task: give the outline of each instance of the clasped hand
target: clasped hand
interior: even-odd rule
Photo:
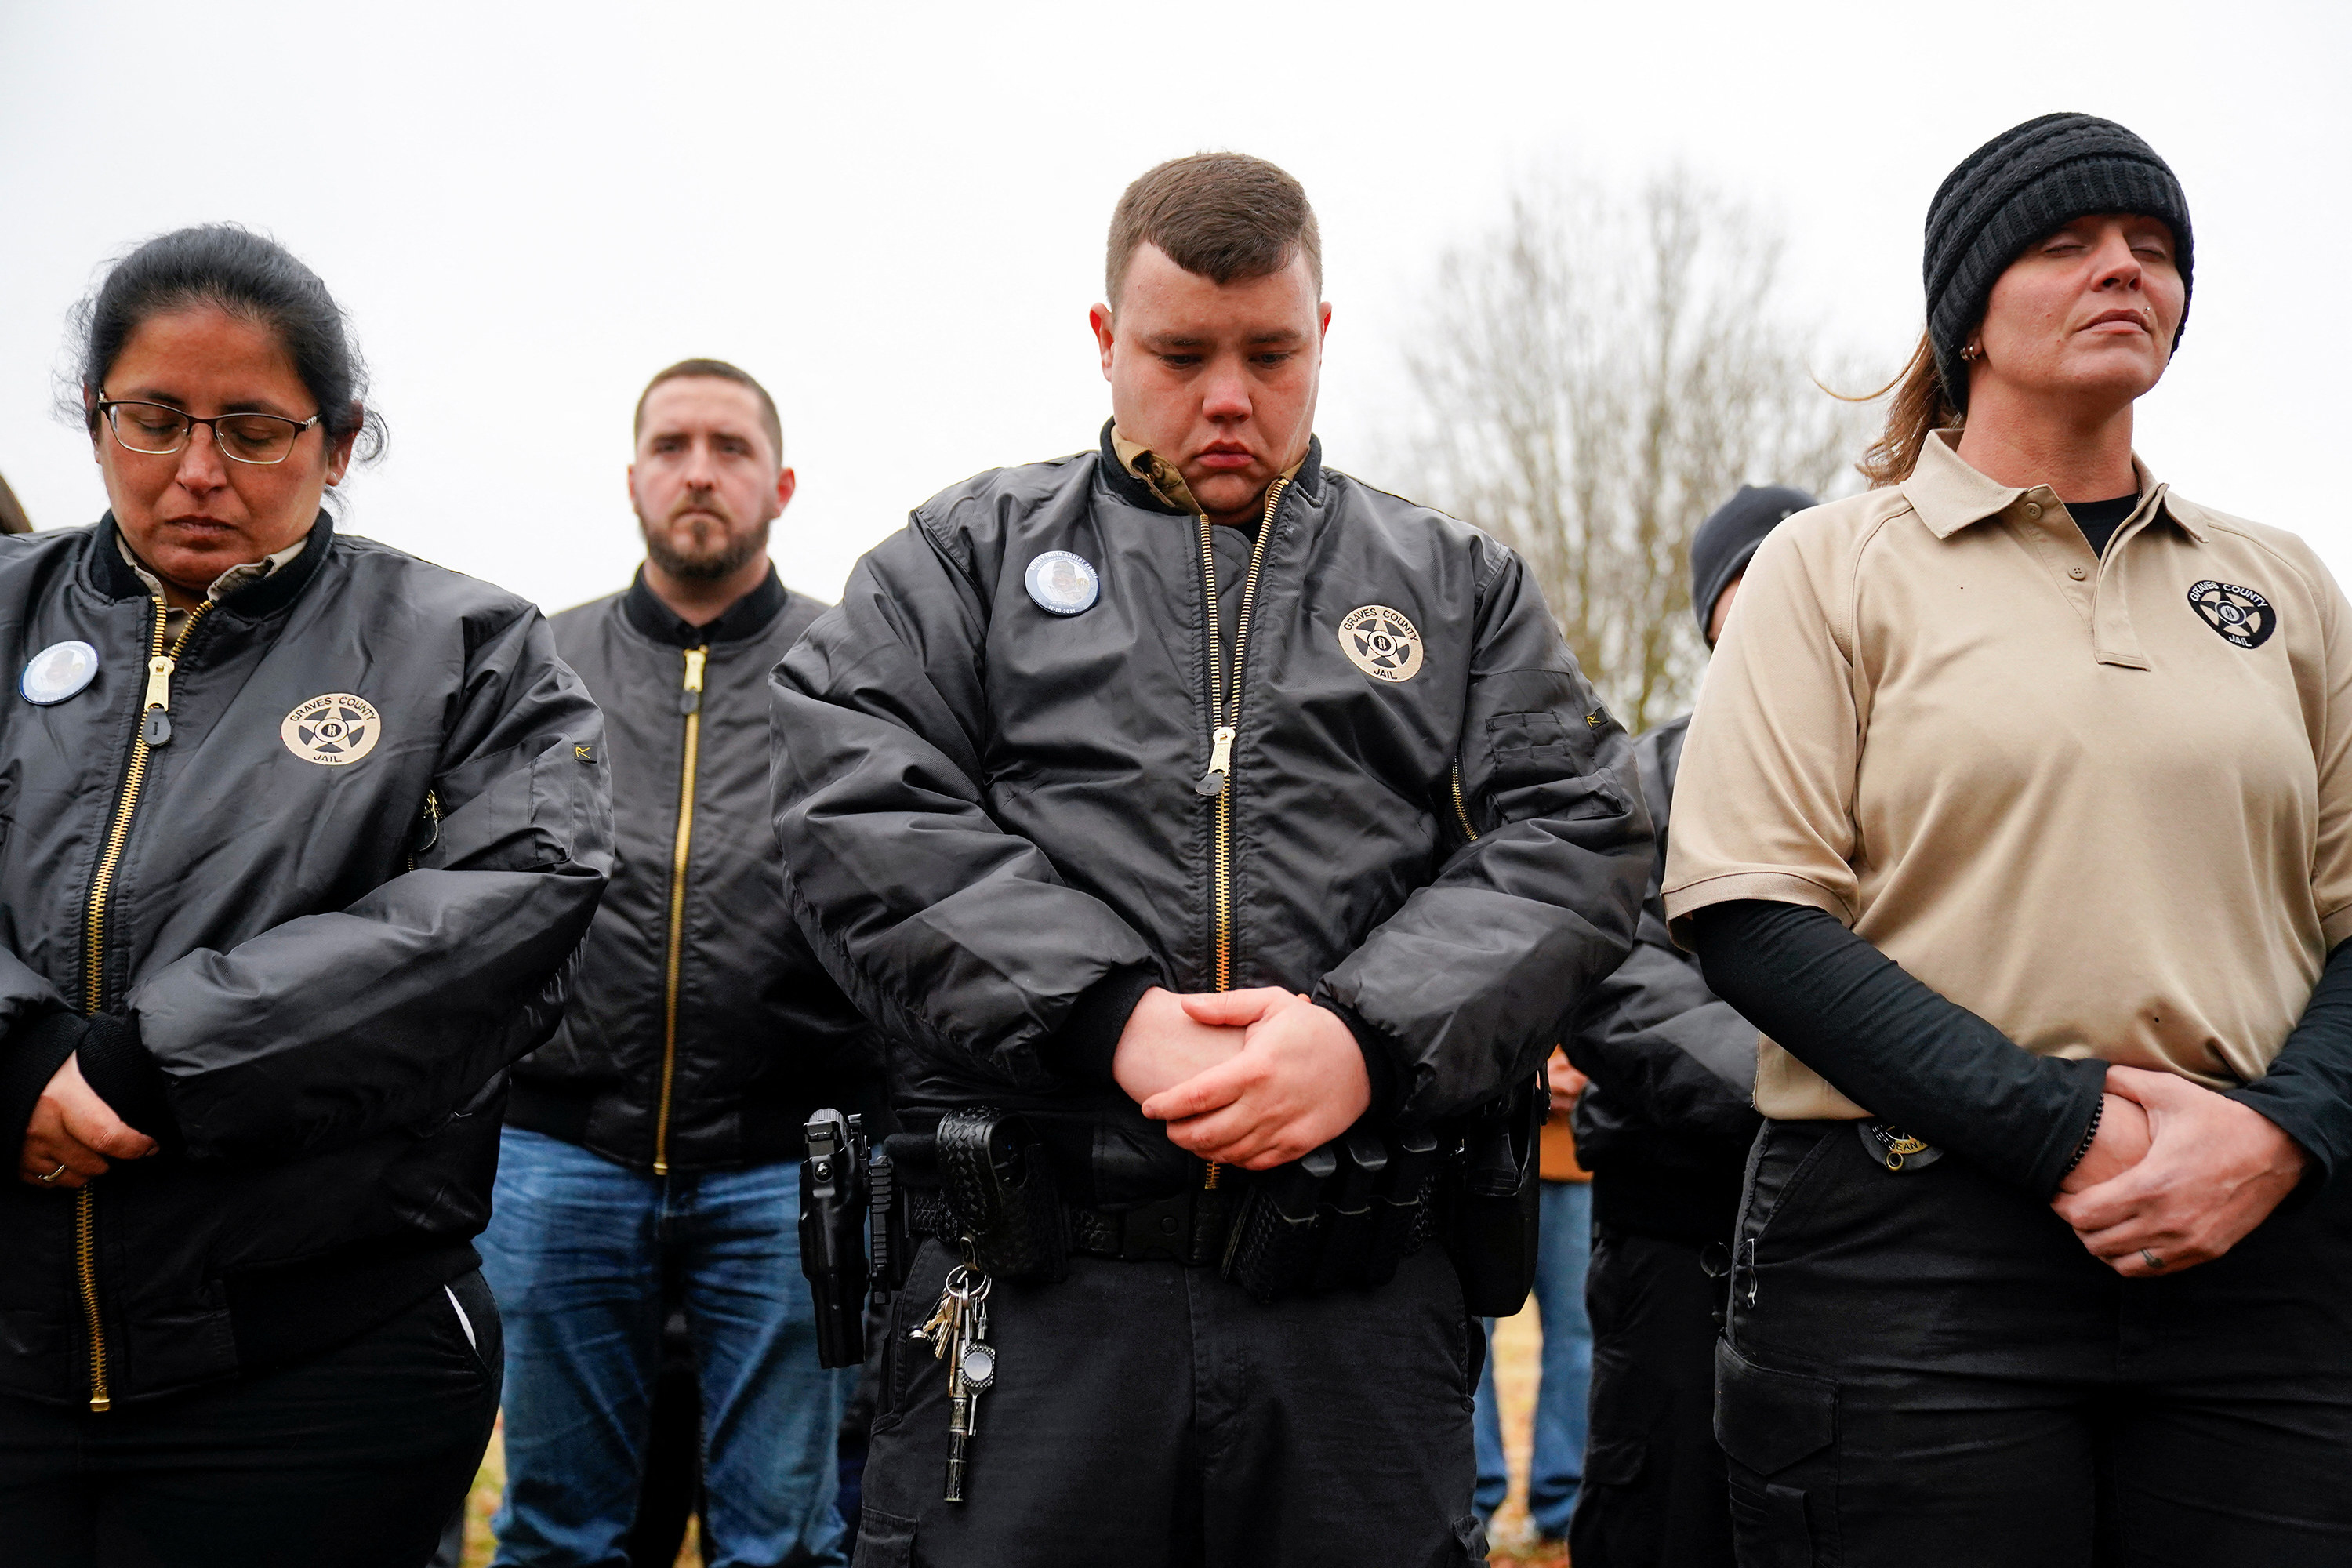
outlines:
[[[141,1159],[156,1152],[156,1142],[125,1124],[83,1079],[76,1058],[69,1057],[53,1076],[37,1103],[20,1150],[19,1179],[28,1184],[51,1189],[77,1189],[108,1170],[110,1161]]]
[[[2090,1251],[2126,1278],[2168,1274],[2220,1257],[2265,1219],[2301,1179],[2308,1156],[2283,1130],[2251,1108],[2171,1073],[2109,1066],[2097,1137],[2052,1204]]]
[[[1259,1170],[1292,1161],[1341,1134],[1362,1115],[1371,1100],[1368,1072],[1353,1033],[1337,1015],[1278,986],[1212,994],[1176,994],[1156,986],[1143,996],[1126,1025],[1113,1058],[1114,1078],[1148,1117],[1167,1122],[1170,1141],[1201,1158]]]

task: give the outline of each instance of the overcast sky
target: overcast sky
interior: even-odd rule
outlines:
[[[348,527],[562,607],[622,585],[640,553],[623,482],[634,398],[654,369],[692,353],[736,360],[775,393],[802,486],[774,542],[787,581],[830,598],[853,561],[926,496],[974,470],[1087,447],[1108,405],[1087,329],[1109,209],[1126,181],[1164,156],[1228,147],[1276,159],[1303,180],[1321,216],[1334,319],[1320,425],[1330,461],[1377,482],[1401,477],[1379,434],[1398,396],[1396,357],[1442,247],[1493,221],[1514,176],[1555,163],[1626,182],[1677,161],[1769,211],[1787,228],[1793,301],[1834,343],[1898,363],[1919,329],[1919,228],[1932,191],[1957,160],[2005,126],[2055,108],[2105,113],[2142,132],[2181,174],[2197,226],[2196,298],[2180,358],[2143,407],[2138,448],[2184,495],[2303,533],[2352,576],[2352,527],[2329,484],[2352,322],[2338,297],[2352,241],[2352,7],[2339,4],[1846,5],[511,5],[249,7],[0,0],[0,462],[38,526],[88,522],[105,504],[85,437],[53,414],[66,313],[107,257],[170,226],[227,218],[268,230],[316,268],[353,315],[394,437],[388,460],[348,483]]]

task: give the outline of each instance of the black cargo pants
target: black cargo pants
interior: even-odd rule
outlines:
[[[2126,1281],[2093,1258],[2047,1206],[1954,1158],[1893,1173],[1865,1152],[1850,1122],[1772,1122],[1756,1144],[1734,1255],[1728,1336],[1717,1351],[1717,1430],[1730,1462],[1731,1504],[1742,1568],[1903,1563],[1908,1568],[2078,1568],[2084,1564],[2210,1568],[2352,1568],[2352,1190],[2305,1190],[2222,1258],[2168,1276]]]
[[[1040,1563],[1118,1564],[1121,1568],[1448,1568],[1484,1562],[1482,1534],[1473,1513],[1472,1396],[1484,1351],[1449,1258],[1433,1246],[1405,1260],[1389,1286],[1259,1306],[1210,1268],[1077,1257],[1062,1284],[995,1283],[987,1302],[995,1384],[979,1399],[961,1503],[943,1501],[949,1416],[946,1366],[907,1333],[930,1317],[951,1258],[938,1242],[925,1242],[891,1315],[882,1394],[866,1464],[857,1568],[1032,1568]]]
[[[320,1352],[236,1379],[94,1414],[79,1405],[54,1405],[0,1396],[0,1568],[420,1568],[468,1491],[496,1418],[503,1373],[501,1329],[496,1303],[478,1270],[429,1291],[365,1333]]]
[[[1729,1568],[1733,1556],[1725,1461],[1713,1432],[1714,1357],[1726,1281],[1709,1276],[1700,1245],[1597,1226],[1587,1279],[1587,1302],[1593,1331],[1593,1363],[1585,1473],[1570,1529],[1570,1558],[1580,1568]],[[1718,1275],[1727,1256],[1727,1237],[1712,1245]]]

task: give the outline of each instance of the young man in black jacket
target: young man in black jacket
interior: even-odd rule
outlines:
[[[979,476],[929,501],[857,567],[845,595],[776,672],[775,809],[795,911],[825,964],[891,1043],[893,1095],[911,1129],[937,1123],[943,1168],[981,1106],[1022,1114],[1067,1222],[1066,1263],[990,1276],[951,1363],[915,1344],[974,1223],[952,1186],[919,1253],[898,1307],[865,1491],[859,1563],[1467,1563],[1482,1553],[1472,1503],[1471,1395],[1480,1352],[1454,1268],[1436,1246],[1404,1256],[1384,1285],[1257,1300],[1221,1274],[1234,1194],[1350,1131],[1438,1128],[1531,1080],[1567,1013],[1626,950],[1651,855],[1624,736],[1594,699],[1518,559],[1477,531],[1326,468],[1311,430],[1325,327],[1315,218],[1295,180],[1255,158],[1210,153],[1160,165],[1130,186],[1112,220],[1105,303],[1092,314],[1115,414],[1096,451]],[[982,1307],[992,1368],[968,1356]],[[1048,1256],[1061,1251],[1042,1217],[1024,1234]]]
[[[648,556],[631,588],[554,617],[555,644],[605,711],[620,862],[583,946],[582,976],[557,1036],[517,1068],[485,1267],[508,1316],[507,1501],[498,1524],[501,1563],[588,1564],[615,1561],[638,1506],[667,1287],[681,1291],[696,1346],[703,1407],[706,1553],[740,1563],[840,1563],[834,1443],[850,1374],[822,1371],[797,1254],[798,1166],[811,1110],[872,1098],[879,1062],[864,1025],[807,950],[785,909],[766,803],[769,740],[765,675],[823,607],[782,585],[766,552],[770,525],[793,493],[774,404],[753,378],[724,362],[690,359],[660,373],[640,400],[630,484]]]
[[[1574,1113],[1579,1159],[1591,1170],[1594,1237],[1586,1286],[1594,1339],[1591,1418],[1583,1483],[1569,1532],[1572,1557],[1583,1568],[1730,1568],[1733,1556],[1725,1459],[1713,1436],[1714,1351],[1745,1162],[1760,1121],[1752,1106],[1759,1031],[1707,988],[1697,962],[1669,939],[1660,891],[1675,783],[1689,718],[1684,714],[1634,742],[1639,777],[1657,837],[1656,858],[1633,952],[1594,993],[1566,1047],[1572,1062],[1591,1079]],[[1692,606],[1708,647],[1717,643],[1747,563],[1771,528],[1816,500],[1794,488],[1745,486],[1700,526],[1691,544]]]

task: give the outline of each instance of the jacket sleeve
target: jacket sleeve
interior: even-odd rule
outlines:
[[[1427,1121],[1465,1111],[1531,1076],[1560,1036],[1561,1024],[1630,949],[1654,845],[1625,734],[1596,700],[1517,556],[1498,551],[1498,565],[1479,600],[1477,633],[1458,754],[1463,847],[1320,983],[1315,998],[1342,1014],[1368,1047],[1388,1056],[1394,1089],[1385,1110],[1405,1121]],[[1453,780],[1437,780],[1440,814],[1453,812]]]
[[[1565,1047],[1571,1062],[1601,1087],[1612,1103],[1624,1103],[1667,1132],[1705,1140],[1729,1155],[1750,1144],[1759,1119],[1752,1105],[1759,1030],[1707,989],[1695,964],[1675,949],[1660,919],[1645,914],[1634,944],[1624,963],[1595,987],[1591,1004]]]
[[[1605,1100],[1670,1133],[1712,1142],[1726,1155],[1746,1151],[1759,1120],[1752,1107],[1759,1031],[1707,987],[1696,962],[1675,947],[1666,928],[1662,894],[1663,852],[1653,855],[1649,883],[1633,947],[1622,964],[1595,987],[1564,1047],[1573,1065],[1592,1078]],[[1633,744],[1644,801],[1663,845],[1671,812],[1674,755],[1680,737],[1671,730],[1651,731]]]
[[[53,1026],[53,1021],[71,1017],[70,1009],[55,987],[8,949],[0,946],[0,1149],[13,1161],[42,1091],[73,1048],[74,1034]]]
[[[481,633],[469,650],[463,687],[453,694],[434,787],[443,811],[437,837],[415,863],[344,910],[294,919],[224,952],[195,950],[145,979],[126,999],[144,1056],[159,1072],[176,1134],[192,1156],[268,1160],[354,1142],[394,1128],[429,1131],[554,1028],[572,961],[612,867],[611,808],[600,716],[577,677],[557,658],[545,620],[534,609]]]
[[[918,517],[867,555],[854,571],[839,606],[818,620],[772,676],[772,807],[795,914],[823,963],[856,1005],[887,1035],[1013,1087],[1039,1086],[1075,1073],[1107,1079],[1108,1050],[1070,1060],[1072,1033],[1115,1034],[1117,1006],[1081,1008],[1081,1002],[1116,994],[1129,1005],[1158,975],[1146,942],[1104,901],[1064,883],[1039,847],[998,826],[983,804],[985,599]],[[1096,1011],[1106,1015],[1101,1029],[1072,1029]]]

